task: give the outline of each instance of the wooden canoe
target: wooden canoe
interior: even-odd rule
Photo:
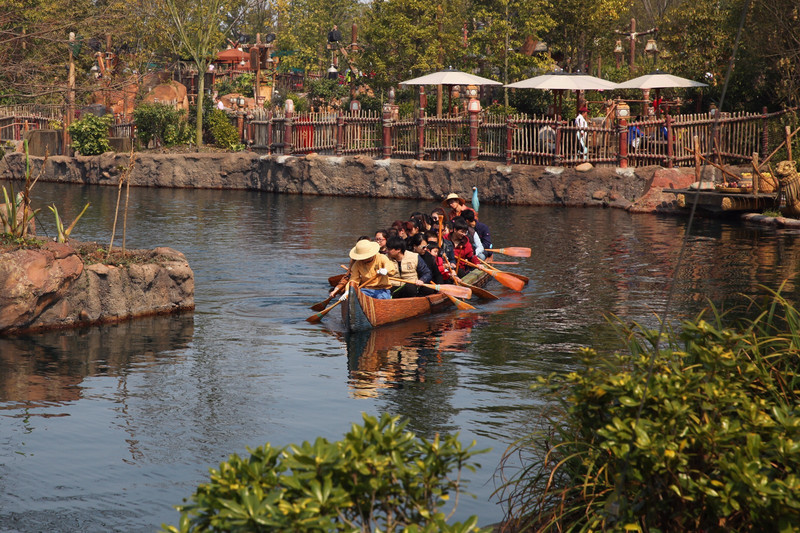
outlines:
[[[341,307],[343,321],[347,331],[365,331],[388,324],[394,323],[429,314],[448,308],[453,304],[445,295],[438,293],[426,296],[383,300],[375,299],[368,296],[355,287],[350,285],[348,298]],[[482,271],[476,270],[461,278],[466,282],[480,287],[484,285],[491,279],[490,275]]]

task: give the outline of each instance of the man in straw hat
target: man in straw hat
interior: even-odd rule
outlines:
[[[398,273],[396,263],[384,255],[379,253],[380,245],[376,242],[364,239],[358,241],[349,254],[350,258],[354,260],[350,270],[351,274],[350,281],[360,287],[362,292],[373,298],[380,299],[391,299],[389,276],[395,277]],[[346,299],[348,293],[346,291],[340,299]]]

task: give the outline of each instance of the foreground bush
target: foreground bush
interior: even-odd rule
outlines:
[[[477,517],[471,517],[466,523],[446,524],[447,518],[440,509],[452,496],[457,499],[461,489],[460,474],[462,468],[474,471],[474,464],[469,461],[479,451],[472,451],[474,443],[464,450],[455,435],[428,441],[405,430],[405,424],[386,414],[379,420],[365,415],[363,425],[353,425],[343,440],[332,443],[323,438],[278,450],[267,444],[249,452],[251,457],[244,459],[235,454],[217,470],[211,470],[211,482],[198,486],[191,504],[177,507],[181,514],[180,527],[164,526],[167,532],[238,532],[283,531],[299,532],[340,531],[437,531],[463,532],[476,531]]]
[[[757,308],[758,317],[722,326],[726,316],[700,317],[684,324],[682,334],[658,341],[658,332],[620,326],[629,352],[602,359],[592,350],[583,351],[585,367],[579,371],[542,380],[539,386],[564,402],[563,416],[551,419],[551,428],[520,443],[516,451],[531,457],[504,488],[501,497],[508,506],[509,528],[545,531],[791,531],[800,521],[800,413],[798,409],[800,346],[800,314],[777,293],[769,303]]]

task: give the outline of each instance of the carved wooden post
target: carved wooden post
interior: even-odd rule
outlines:
[[[671,116],[669,112],[669,106],[666,109],[665,119],[667,131],[667,159],[666,163],[667,168],[673,168],[674,164],[674,140],[672,122]]]
[[[418,119],[418,145],[417,160],[425,160],[425,114],[424,109],[420,109],[420,115]]]
[[[513,161],[513,142],[514,128],[513,119],[509,115],[506,120],[506,152],[505,157],[506,165],[511,165]]]
[[[619,154],[619,164],[620,168],[627,168],[629,163],[628,158],[628,124],[625,117],[618,118],[619,144],[618,150]]]
[[[479,135],[479,125],[480,103],[477,99],[471,99],[468,104],[469,126],[469,161],[477,161],[479,153],[479,143],[478,139]]]
[[[562,162],[561,146],[562,136],[562,131],[561,126],[562,122],[560,120],[556,120],[555,125],[555,149],[553,159],[553,166],[560,166]]]
[[[293,124],[293,117],[294,105],[292,99],[287,99],[285,102],[285,113],[283,153],[287,155],[292,154],[293,150],[293,140],[292,136]]]
[[[383,144],[382,155],[383,159],[390,159],[392,154],[392,126],[393,122],[392,117],[392,111],[391,104],[387,103],[383,107],[382,124],[383,128],[382,132]]]
[[[266,141],[267,147],[267,154],[271,155],[273,151],[273,114],[270,110],[267,117],[267,137]]]
[[[335,155],[341,156],[343,152],[344,128],[345,122],[344,117],[340,109],[337,113],[337,127]]]

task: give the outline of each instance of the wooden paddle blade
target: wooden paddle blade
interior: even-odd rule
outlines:
[[[517,291],[522,291],[525,285],[523,281],[505,272],[497,271],[493,272],[489,271],[490,275],[491,275],[500,283],[510,289]]]
[[[479,298],[489,300],[497,300],[500,298],[489,291],[479,287],[472,285],[464,285],[469,287],[472,290],[473,294]]]
[[[472,297],[472,292],[471,288],[463,286],[449,285],[439,285],[427,284],[424,286],[432,288],[446,295],[451,296],[458,298],[464,298],[468,299]]]
[[[531,248],[523,247],[505,247],[507,248],[493,249],[486,249],[489,251],[497,253],[514,257],[531,257]]]
[[[479,261],[485,266],[491,270],[497,272],[503,272],[518,279],[522,281],[526,284],[530,281],[528,277],[523,275],[514,273],[512,272],[508,272],[502,271],[496,267],[491,263],[485,261],[478,258]]]
[[[331,311],[334,308],[343,302],[343,300],[340,300],[318,313],[307,318],[306,321],[313,323],[319,323],[325,315]]]
[[[446,295],[459,310],[471,310],[476,308],[468,303],[458,299],[450,294],[442,293]]]
[[[325,309],[325,308],[333,298],[333,296],[329,296],[328,298],[311,306],[310,307],[311,310],[316,311],[321,311]]]
[[[339,282],[343,278],[345,274],[338,274],[340,275],[335,275],[328,278],[328,279],[330,286],[336,286]]]

